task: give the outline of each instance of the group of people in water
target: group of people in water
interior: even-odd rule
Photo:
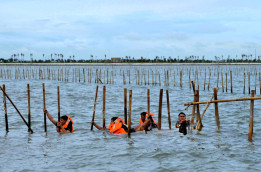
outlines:
[[[56,126],[57,130],[57,132],[64,133],[69,133],[74,131],[73,126],[74,123],[71,117],[66,115],[62,116],[61,116],[59,121],[54,120],[54,119],[47,109],[43,109],[43,111],[47,116],[50,121]],[[92,125],[94,125],[97,129],[102,130],[109,130],[110,133],[115,134],[127,134],[128,132],[128,127],[121,117],[112,117],[109,125],[108,128],[100,126],[93,121],[91,121]],[[153,117],[151,117],[155,115],[152,113],[148,114],[147,112],[142,112],[140,115],[139,123],[140,124],[135,127],[130,129],[130,132],[144,131],[149,131],[153,129],[153,128],[157,128],[157,123]],[[185,136],[187,133],[187,128],[190,124],[190,120],[186,118],[186,117],[185,113],[181,112],[178,116],[178,120],[176,124],[176,128],[179,128],[179,132],[183,133]]]

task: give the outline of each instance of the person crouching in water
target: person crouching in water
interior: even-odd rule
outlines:
[[[73,132],[73,125],[74,123],[70,116],[66,116],[66,115],[60,117],[60,122],[58,122],[55,120],[53,118],[49,112],[48,113],[47,109],[43,109],[43,112],[47,114],[47,116],[52,123],[57,127],[57,132],[64,133],[68,133]]]
[[[118,134],[127,134],[128,132],[128,127],[120,117],[113,117],[112,119],[111,117],[111,122],[108,127],[109,128],[104,128],[98,125],[93,121],[91,122],[97,129],[102,130],[108,130],[111,132],[109,133]],[[150,120],[146,120],[144,123],[139,125],[134,128],[131,128],[131,132],[141,131],[145,130],[146,126],[147,128],[150,123]]]
[[[150,113],[151,121],[152,121],[148,127],[144,129],[147,131],[149,131],[153,128],[157,128],[157,123],[152,116],[154,116],[154,114],[152,113]],[[143,124],[148,118],[148,113],[147,112],[143,112],[139,115],[141,116],[139,120],[140,124]]]
[[[188,128],[190,124],[190,120],[188,119],[186,119],[186,117],[185,113],[181,112],[180,112],[178,116],[179,121],[177,121],[176,126],[176,128],[179,128],[179,132],[183,133],[185,136],[187,133],[187,126]]]

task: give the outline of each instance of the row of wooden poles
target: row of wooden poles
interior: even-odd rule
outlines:
[[[37,80],[37,75],[39,75],[38,79],[43,80],[56,80],[60,81],[69,82],[70,70],[61,68],[56,70],[48,68],[45,69],[39,68],[39,70],[34,69],[30,70],[25,70],[15,69],[15,79],[26,79],[36,78]],[[103,71],[100,69],[95,69],[95,75],[93,73],[93,70],[89,67],[87,73],[85,68],[73,68],[71,73],[73,73],[71,78],[72,82],[84,82],[92,83],[93,74],[95,77],[94,82],[97,84],[114,84],[116,72],[110,71],[108,69]],[[161,86],[161,77],[159,71],[147,70],[141,70],[135,69],[135,80],[137,85],[157,85]],[[223,72],[217,74],[216,87],[219,87],[220,79],[221,75],[222,92],[228,92],[228,72],[224,73],[225,76],[223,76]],[[122,84],[132,84],[133,78],[131,80],[131,71],[127,70],[125,76],[125,71],[121,69],[122,80]],[[179,71],[174,70],[173,77],[173,84],[174,88],[177,84],[176,79],[176,71],[179,76],[179,86],[183,88],[183,68]],[[203,86],[203,90],[210,90],[211,80],[211,69],[208,73],[209,75],[207,79],[207,73],[205,69],[204,81]],[[250,89],[251,74],[249,71],[248,73],[244,72],[244,81],[243,92],[245,95],[246,89],[246,74],[248,77],[248,92],[250,95]],[[1,68],[0,78],[11,79],[12,77],[12,70],[10,69],[4,70],[4,73]],[[170,85],[171,70],[164,70],[164,84],[169,87]],[[197,86],[198,91],[200,86],[199,81],[199,73],[196,69],[194,75],[194,80]],[[232,76],[233,76],[232,71],[229,71],[230,77],[230,92],[233,93],[233,89]],[[254,73],[255,80],[254,89],[256,94],[257,86],[257,70]],[[188,78],[189,88],[191,88],[191,70],[188,70]],[[259,79],[260,95],[261,93],[261,74],[259,71]]]
[[[30,86],[31,85],[27,84],[28,105],[28,123],[25,119],[16,106],[7,94],[5,90],[5,86],[4,84],[2,88],[0,85],[0,89],[2,90],[3,94],[3,99],[5,115],[5,123],[7,133],[9,131],[8,124],[7,106],[6,102],[6,98],[7,98],[16,110],[27,126],[28,128],[28,132],[34,133],[33,132],[31,128],[31,121],[30,100]],[[129,125],[129,130],[131,127],[131,115],[132,95],[132,90],[129,90],[129,107],[127,112],[127,90],[128,89],[124,88],[124,117],[125,123]],[[158,129],[161,130],[161,125],[162,109],[163,89],[160,89],[159,103],[158,116]],[[105,116],[106,90],[106,86],[103,86],[103,127],[105,127]],[[168,117],[169,125],[169,129],[171,129],[170,104],[169,106],[169,93],[167,89],[166,91],[167,103]],[[58,112],[58,121],[60,121],[60,90],[58,85],[57,88],[57,92]],[[98,91],[98,86],[97,84],[95,97],[93,114],[92,121],[94,121],[95,115],[96,106]],[[148,114],[150,114],[150,91],[148,88],[147,93],[147,100]],[[46,109],[45,92],[45,85],[43,82],[42,86],[43,90],[43,108]],[[44,131],[47,132],[47,128],[46,113],[44,113]],[[91,125],[91,130],[93,130],[93,125]],[[128,115],[128,121],[127,118],[127,113]],[[129,131],[129,136],[130,134],[130,129]]]
[[[248,141],[252,141],[253,130],[254,108],[254,100],[261,99],[261,97],[254,97],[256,91],[252,90],[250,98],[244,98],[228,99],[218,100],[217,97],[218,88],[213,89],[214,92],[212,96],[209,101],[199,101],[199,90],[194,90],[196,85],[192,82],[194,93],[194,101],[183,105],[188,106],[193,105],[191,122],[193,122],[196,113],[197,125],[196,129],[201,130],[202,128],[202,120],[207,109],[211,103],[215,103],[215,115],[216,123],[218,131],[220,131],[219,113],[218,108],[218,103],[222,102],[241,101],[251,100],[250,107],[249,128]],[[8,132],[9,128],[8,127],[8,119],[6,101],[6,97],[16,110],[28,128],[28,132],[34,133],[31,128],[31,124],[30,101],[30,87],[27,83],[28,107],[28,123],[13,102],[10,98],[6,93],[5,89],[5,85],[1,86],[0,87],[3,93],[3,98],[5,117],[6,131]],[[129,102],[128,113],[127,110],[127,90],[125,87],[124,92],[124,120],[126,124],[128,123],[129,130],[128,134],[130,137],[131,119],[132,94],[132,90],[129,90]],[[162,105],[163,93],[163,89],[160,89],[159,99],[158,120],[158,129],[161,130]],[[103,86],[103,127],[106,127],[105,120],[106,86]],[[168,90],[166,90],[167,106],[168,113],[169,129],[171,129],[171,118],[170,114],[169,95]],[[60,90],[58,85],[57,90],[58,114],[58,121],[60,121]],[[93,122],[95,118],[96,105],[98,92],[98,84],[96,90],[92,120]],[[147,93],[147,111],[150,115],[150,91],[148,88]],[[200,117],[199,104],[207,104],[201,116]],[[46,108],[45,99],[45,85],[43,82],[43,108]],[[46,115],[44,112],[44,131],[47,132]],[[93,123],[91,126],[91,130],[93,130]],[[127,113],[128,115],[128,121],[127,118]]]
[[[132,90],[129,90],[129,104],[128,104],[127,99],[127,92],[128,92],[126,88],[124,88],[124,121],[127,125],[128,123],[128,134],[130,137],[131,121],[131,117],[132,99]],[[159,99],[158,118],[158,129],[161,130],[162,107],[163,93],[163,89],[160,89]],[[103,86],[103,114],[102,118],[103,124],[103,128],[106,126],[105,121],[105,111],[106,93],[106,86]],[[169,94],[168,90],[166,90],[167,106],[168,115],[169,129],[171,129],[171,120],[170,111]],[[96,120],[95,119],[95,115],[97,99],[99,85],[96,86],[96,91],[94,104],[94,108],[93,112],[92,121]],[[149,115],[150,113],[150,89],[147,89],[147,111]],[[93,130],[93,123],[91,126],[91,130]],[[129,106],[127,108],[127,103]]]
[[[228,99],[218,100],[217,96],[218,88],[214,88],[213,90],[214,92],[212,97],[211,97],[209,101],[199,101],[199,90],[194,90],[194,101],[189,103],[185,103],[184,105],[190,107],[188,106],[193,105],[192,110],[192,115],[191,120],[193,123],[195,114],[196,114],[196,120],[197,122],[196,129],[201,130],[203,126],[202,124],[202,120],[206,111],[210,104],[210,103],[214,103],[215,105],[215,118],[218,132],[219,130],[220,132],[220,125],[219,116],[218,103],[224,102],[241,101],[251,100],[250,107],[249,125],[248,140],[251,141],[252,141],[253,130],[254,108],[254,100],[256,100],[261,99],[261,97],[254,97],[255,93],[255,90],[251,90],[251,97],[247,98],[242,98]],[[201,104],[207,104],[202,114],[203,115],[200,115],[199,106]],[[193,81],[192,84],[193,86]]]

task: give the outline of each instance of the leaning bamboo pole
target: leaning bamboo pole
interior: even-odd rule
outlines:
[[[229,99],[225,99],[215,100],[209,101],[193,102],[185,103],[184,106],[187,106],[200,104],[215,103],[227,102],[238,101],[254,100],[257,100],[261,99],[261,97],[250,97],[246,98],[241,98]]]
[[[13,106],[16,110],[17,112],[20,116],[29,129],[30,129],[31,133],[33,133],[33,131],[24,118],[20,112],[10,98],[6,93],[0,85],[0,88],[3,92],[5,96],[6,96],[9,101]]]
[[[97,100],[98,90],[98,84],[96,87],[96,91],[94,104],[94,108],[93,112],[92,121],[94,121],[95,117],[96,104]],[[93,129],[93,124],[92,122],[91,129],[92,131]]]

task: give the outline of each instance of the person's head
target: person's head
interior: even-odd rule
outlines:
[[[145,121],[146,117],[146,112],[143,112],[139,115],[141,115],[141,120],[144,121]]]
[[[64,115],[65,116],[61,116],[60,119],[61,124],[64,125],[68,119],[68,116]]]
[[[186,116],[184,112],[180,112],[178,116],[179,118],[179,120],[185,120],[186,118]]]
[[[118,117],[112,117],[111,120],[112,124],[117,118],[118,120]]]

